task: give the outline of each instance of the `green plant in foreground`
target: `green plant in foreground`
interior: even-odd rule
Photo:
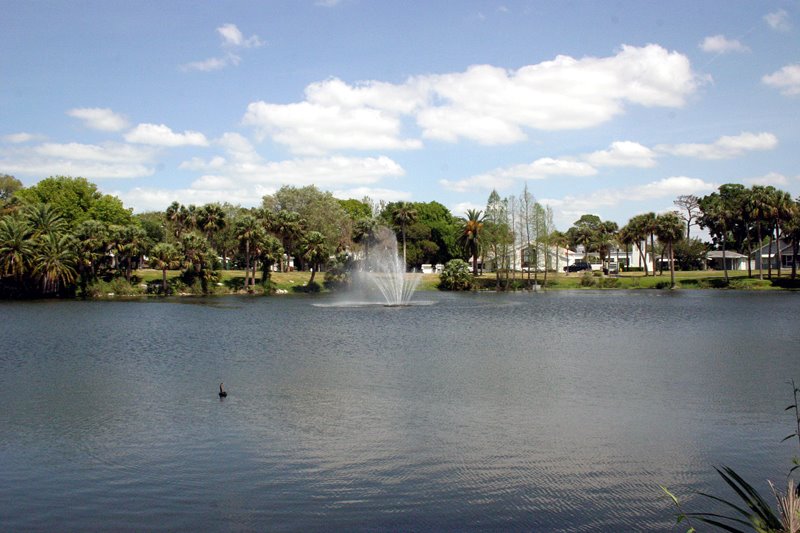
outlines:
[[[686,533],[692,533],[696,531],[691,519],[734,533],[744,533],[745,528],[761,533],[800,533],[800,483],[796,486],[790,476],[796,469],[800,468],[800,458],[794,457],[792,461],[793,465],[787,477],[788,488],[785,493],[778,491],[770,480],[769,485],[777,503],[777,513],[756,490],[732,469],[728,467],[715,468],[726,483],[737,495],[740,501],[738,504],[726,499],[702,492],[697,494],[722,504],[735,512],[731,515],[703,512],[685,512],[678,499],[665,486],[659,486],[670,498],[678,511],[677,525],[685,521],[690,526]],[[783,439],[782,442],[795,438],[800,442],[800,409],[798,401],[800,390],[792,379],[794,403],[784,410],[794,412],[796,428],[794,432]]]

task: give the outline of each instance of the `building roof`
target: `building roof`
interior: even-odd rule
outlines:
[[[748,257],[740,253],[734,251],[726,250],[724,253],[726,259],[745,259]],[[723,259],[723,251],[715,251],[717,250],[707,252],[706,257],[708,259]]]
[[[778,254],[775,245],[775,241],[773,241],[754,251],[753,254],[756,255],[760,253],[763,256],[770,256]],[[789,242],[784,239],[780,239],[780,248],[781,254],[788,250],[790,253],[792,247],[790,242]]]

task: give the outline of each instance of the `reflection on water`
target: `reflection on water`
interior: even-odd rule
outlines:
[[[711,467],[728,463],[763,488],[767,478],[780,481],[794,449],[781,441],[792,421],[782,411],[790,392],[783,382],[797,373],[798,295],[719,292],[569,292],[509,295],[425,294],[434,305],[393,308],[337,305],[325,298],[226,298],[139,302],[45,302],[0,304],[0,387],[5,397],[0,416],[0,511],[4,530],[69,530],[508,530],[577,531],[670,529],[672,512],[657,486],[660,482],[687,496],[693,490],[724,491]],[[221,380],[230,394],[221,402],[216,393]]]

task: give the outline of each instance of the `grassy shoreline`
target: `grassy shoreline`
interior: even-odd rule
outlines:
[[[800,290],[800,280],[791,280],[786,270],[779,279],[774,271],[772,280],[767,279],[766,272],[762,281],[755,272],[753,277],[748,277],[746,272],[735,271],[727,273],[730,281],[726,286],[724,282],[724,271],[691,271],[687,272],[676,272],[676,288],[683,289],[772,290]],[[600,276],[596,272],[589,278],[582,273],[562,274],[548,273],[546,290],[613,290],[664,289],[669,288],[670,278],[668,271],[661,275],[647,276],[640,272],[629,272],[614,276]],[[281,293],[301,293],[310,279],[310,272],[272,273],[273,286]],[[244,270],[228,270],[220,272],[221,278],[219,283],[214,289],[215,294],[243,294],[244,292],[234,288],[242,285],[244,278]],[[162,271],[150,269],[140,269],[134,273],[139,283],[152,283],[162,280]],[[438,290],[439,278],[438,274],[423,274],[417,291],[431,291]],[[494,272],[476,277],[476,284],[479,290],[495,290],[496,284]],[[527,282],[527,274],[517,273],[516,283]],[[179,276],[180,271],[167,271],[168,279]],[[321,272],[314,280],[319,283],[323,281],[324,276]],[[543,284],[543,276],[540,272],[538,279],[539,286]],[[501,278],[501,287],[505,285],[505,280]],[[323,287],[322,292],[329,292]],[[256,280],[260,281],[260,273]]]

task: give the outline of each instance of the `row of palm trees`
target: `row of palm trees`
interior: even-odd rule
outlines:
[[[73,293],[79,288],[84,289],[101,278],[122,277],[131,283],[133,270],[147,263],[162,272],[162,291],[168,292],[167,271],[183,267],[191,279],[199,279],[204,285],[213,278],[215,268],[229,266],[231,256],[239,259],[245,271],[245,289],[253,290],[259,266],[265,271],[262,280],[268,281],[269,268],[285,258],[284,251],[288,249],[297,254],[297,259],[316,268],[327,260],[331,251],[320,232],[306,230],[296,213],[287,212],[269,213],[259,209],[235,209],[226,211],[216,204],[198,207],[174,204],[164,213],[161,239],[148,233],[141,224],[111,225],[95,220],[86,220],[72,227],[62,214],[49,204],[18,205],[0,218],[0,282],[3,292],[16,295]]]

